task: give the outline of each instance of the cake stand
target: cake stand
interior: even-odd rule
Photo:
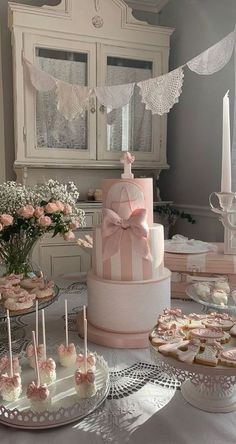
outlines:
[[[24,331],[23,324],[20,322],[20,318],[24,316],[35,312],[35,300],[34,305],[28,309],[15,312],[10,311],[9,313],[11,320],[12,341],[14,341],[24,337]],[[8,344],[7,320],[7,313],[4,307],[3,303],[0,303],[0,343]],[[59,288],[54,283],[54,289],[53,296],[46,298],[42,299],[38,299],[38,308],[39,310],[43,309],[47,307],[56,301],[59,295]]]
[[[219,305],[214,303],[211,299],[207,301],[202,300],[197,294],[194,285],[191,285],[186,288],[186,294],[194,301],[202,305],[202,310],[207,313],[209,311],[214,311],[219,312],[223,311],[236,316],[236,304],[233,299],[232,296],[228,296],[228,304],[226,305]]]
[[[150,347],[151,355],[154,361],[159,364],[161,368],[166,374],[172,378],[176,378],[181,384],[181,392],[185,400],[196,408],[209,412],[230,412],[236,410],[236,369],[232,367],[225,367],[221,366],[213,367],[196,364],[187,364],[169,356],[163,356],[150,342]]]
[[[96,365],[95,378],[97,391],[95,395],[87,399],[79,399],[74,386],[74,376],[75,368],[64,368],[57,364],[57,378],[56,382],[48,386],[50,392],[52,403],[48,410],[38,413],[31,410],[30,403],[26,396],[26,389],[28,384],[35,379],[34,372],[25,361],[22,367],[22,385],[23,389],[21,397],[16,401],[8,402],[0,400],[0,424],[15,428],[37,430],[53,428],[65,425],[82,419],[90,414],[104,402],[109,392],[110,386],[109,371],[108,366],[103,357],[94,353],[96,357]]]

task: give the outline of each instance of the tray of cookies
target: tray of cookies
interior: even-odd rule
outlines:
[[[226,313],[212,312],[208,314],[199,314],[193,313],[186,315],[179,309],[166,309],[158,318],[157,324],[150,333],[149,337],[151,354],[154,359],[169,376],[176,377],[182,384],[181,391],[186,400],[196,407],[210,412],[231,411],[236,409],[236,319]]]

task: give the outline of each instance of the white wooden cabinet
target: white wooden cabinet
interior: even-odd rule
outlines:
[[[91,87],[135,82],[159,75],[168,71],[169,44],[173,29],[153,26],[135,19],[130,8],[121,0],[62,0],[60,5],[54,7],[44,6],[40,8],[9,2],[9,24],[12,34],[14,81],[15,137],[16,152],[15,167],[20,179],[26,179],[26,171],[41,167],[44,171],[48,168],[72,169],[85,168],[120,168],[120,155],[122,150],[134,151],[136,158],[134,168],[160,170],[168,167],[166,160],[166,116],[152,116],[150,112],[145,110],[137,86],[131,103],[121,109],[110,112],[98,103],[94,98],[90,99],[89,109],[85,114],[74,122],[65,121],[56,109],[55,92],[49,93],[35,92],[24,74],[23,56],[54,76],[65,81]]]
[[[61,275],[73,273],[86,272],[91,268],[91,255],[77,245],[76,241],[79,237],[83,238],[86,233],[92,235],[92,227],[101,222],[101,204],[90,204],[80,203],[80,208],[84,209],[86,217],[86,228],[82,230],[77,230],[76,234],[76,239],[73,241],[64,241],[62,237],[58,236],[54,238],[49,234],[46,235],[39,240],[34,249],[32,257],[32,261],[37,264],[47,277],[55,279]]]

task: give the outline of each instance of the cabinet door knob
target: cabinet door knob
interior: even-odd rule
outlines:
[[[93,105],[90,109],[90,112],[94,114],[96,111],[96,109]]]
[[[104,105],[100,105],[99,110],[101,113],[105,113],[105,109],[106,109]]]

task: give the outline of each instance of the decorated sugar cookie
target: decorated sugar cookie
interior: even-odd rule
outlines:
[[[221,364],[232,367],[236,367],[236,348],[230,348],[232,349],[225,350],[221,353],[220,358],[220,360]]]
[[[198,363],[209,366],[216,366],[218,362],[220,353],[223,349],[223,348],[219,342],[215,341],[207,340],[204,349],[201,353],[197,354],[195,361]]]
[[[188,364],[192,364],[193,363],[195,358],[199,351],[201,345],[200,340],[191,340],[187,346],[187,349],[183,351],[184,350],[178,349],[177,352],[177,357],[179,360]]]
[[[229,330],[233,327],[234,323],[233,318],[226,313],[223,313],[211,312],[207,318],[208,319],[203,320],[203,324],[207,327],[212,328],[220,328],[223,330]]]

